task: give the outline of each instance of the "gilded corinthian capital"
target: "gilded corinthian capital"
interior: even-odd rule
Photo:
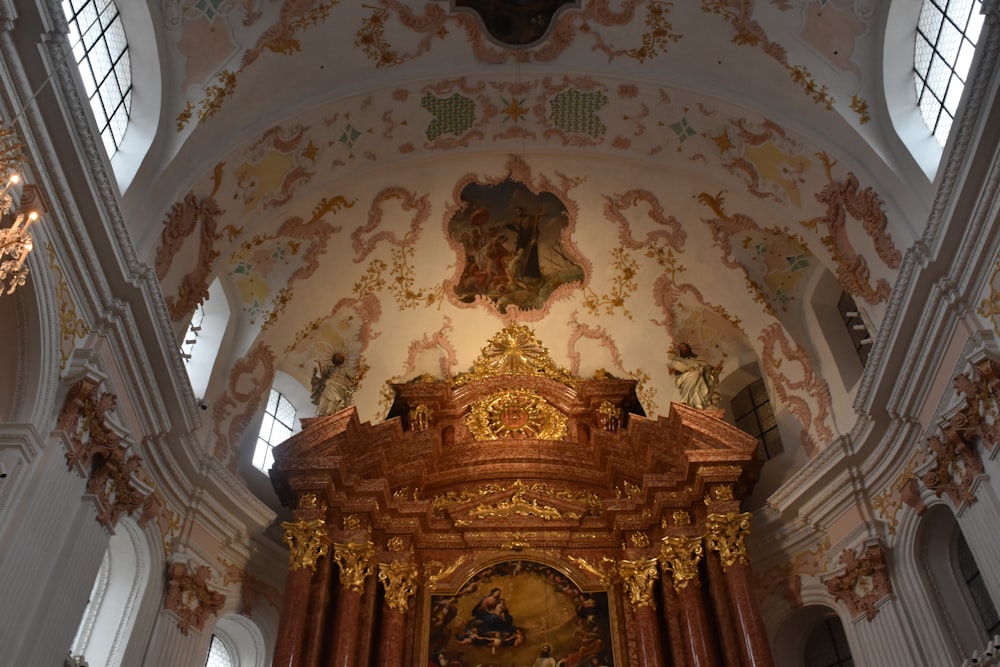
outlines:
[[[704,538],[708,548],[719,553],[724,571],[737,562],[749,565],[749,557],[745,543],[745,537],[749,534],[751,513],[727,513],[725,514],[710,514],[706,520],[707,532]]]
[[[315,571],[316,563],[319,558],[328,554],[330,544],[330,540],[326,532],[324,519],[314,519],[309,521],[301,520],[294,522],[283,522],[284,540],[290,548],[289,569],[293,571],[306,567]]]
[[[418,572],[415,563],[397,562],[379,563],[378,577],[384,586],[386,604],[391,610],[407,611],[409,597],[415,594]]]
[[[619,563],[619,571],[625,591],[633,607],[637,609],[644,606],[655,608],[654,591],[654,584],[658,577],[657,558],[651,558],[632,561],[624,560]]]
[[[363,589],[365,580],[373,571],[374,559],[374,546],[370,541],[363,544],[334,544],[334,555],[340,570],[340,582],[343,587],[354,592],[360,593]]]
[[[680,536],[676,537],[663,537],[660,558],[664,566],[671,571],[675,588],[685,588],[690,581],[699,582],[698,565],[704,552],[701,536],[689,537]]]

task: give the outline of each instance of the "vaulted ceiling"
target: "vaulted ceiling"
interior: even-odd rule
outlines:
[[[852,397],[861,362],[843,353],[836,304],[842,290],[851,295],[877,329],[905,249],[920,235],[932,187],[895,134],[883,86],[886,76],[908,77],[905,53],[887,73],[885,32],[890,3],[867,0],[583,0],[572,2],[233,0],[151,2],[164,95],[152,148],[125,193],[125,213],[140,254],[155,268],[179,335],[216,277],[225,290],[233,322],[208,391],[215,456],[235,466],[240,432],[279,370],[308,388],[316,362],[342,352],[361,420],[383,420],[391,401],[386,385],[427,373],[439,378],[465,372],[488,339],[509,321],[529,324],[557,362],[587,378],[599,370],[639,381],[638,395],[649,416],[664,415],[679,395],[669,368],[669,347],[682,341],[720,367],[727,399],[755,375],[765,379],[793,459],[813,455],[853,425]]]

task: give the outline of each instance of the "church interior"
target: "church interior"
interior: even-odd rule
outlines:
[[[996,0],[166,0],[0,0],[0,370],[0,584],[8,602],[0,623],[3,664],[32,666],[399,667],[818,667],[1000,664],[1000,316],[1000,3]]]

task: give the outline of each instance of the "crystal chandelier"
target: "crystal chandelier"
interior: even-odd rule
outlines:
[[[0,296],[13,293],[17,287],[24,285],[28,272],[25,262],[33,247],[33,240],[29,228],[39,217],[38,211],[26,210],[24,206],[15,207],[15,194],[21,195],[19,170],[23,161],[23,146],[18,142],[16,132],[0,124],[0,176],[5,176],[7,180],[0,192]],[[26,197],[19,196],[17,202],[25,204]]]

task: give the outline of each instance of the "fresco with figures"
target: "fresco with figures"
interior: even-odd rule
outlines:
[[[565,575],[544,564],[528,561],[508,561],[495,564],[477,573],[454,594],[432,596],[429,632],[429,664],[433,666],[460,667],[496,667],[512,665],[558,665],[572,667],[599,665],[610,667],[614,664],[607,593],[584,592]]]
[[[522,310],[542,309],[547,298],[560,286],[581,281],[584,275],[582,267],[571,257],[563,241],[563,233],[569,224],[569,215],[565,205],[551,192],[533,193],[523,184],[509,178],[497,184],[485,185],[470,182],[461,192],[462,208],[449,220],[448,231],[451,239],[459,243],[464,251],[464,268],[453,293],[461,302],[470,303],[481,297],[492,301],[500,312],[506,313],[509,306],[515,305]]]

